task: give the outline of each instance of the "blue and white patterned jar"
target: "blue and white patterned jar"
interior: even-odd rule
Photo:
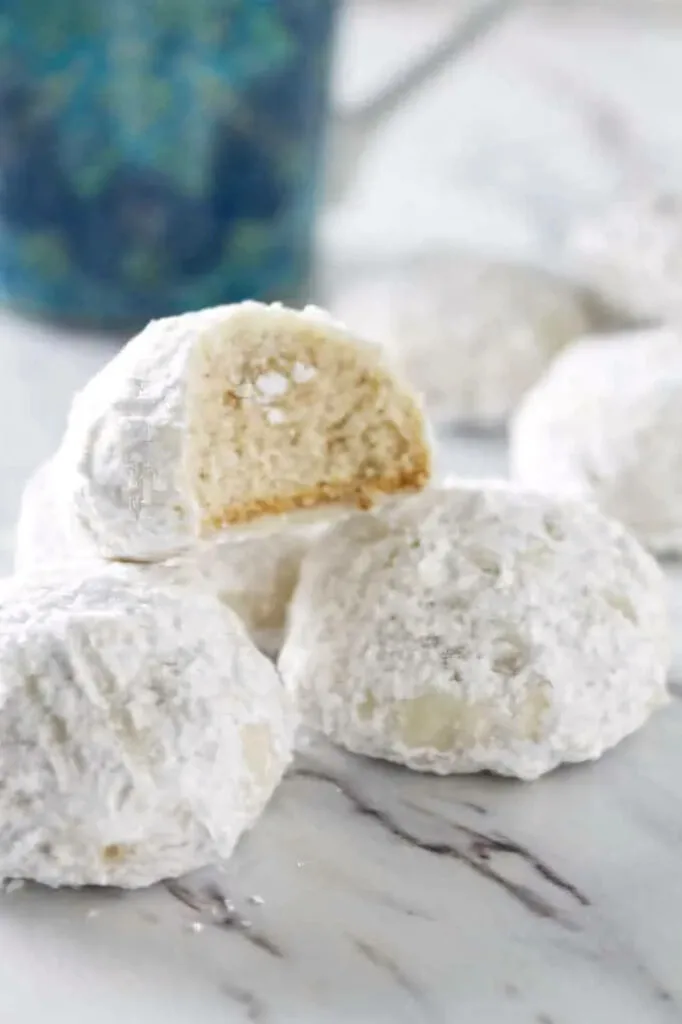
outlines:
[[[0,0],[0,297],[14,308],[56,320],[109,328],[136,326],[151,318],[250,297],[296,301],[306,298],[327,106],[329,73],[337,0]]]

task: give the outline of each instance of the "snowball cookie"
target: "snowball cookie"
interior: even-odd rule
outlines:
[[[423,393],[429,415],[438,422],[456,421],[476,426],[491,427],[504,422],[525,391],[537,380],[554,356],[566,343],[587,330],[586,314],[574,287],[530,266],[493,263],[460,253],[429,257],[381,279],[371,280],[338,296],[338,311],[351,325],[362,324],[367,332],[383,342],[402,363],[414,386]]]
[[[413,392],[393,375],[380,348],[358,340],[321,311],[311,308],[301,311],[247,302],[151,322],[74,399],[62,448],[65,484],[78,528],[90,536],[103,557],[150,559],[178,553],[199,536],[210,537],[222,528],[296,510],[335,505],[370,507],[381,494],[422,488],[430,477],[431,456],[422,414]]]
[[[256,645],[268,655],[275,656],[280,647],[289,602],[298,579],[301,560],[313,539],[322,533],[327,523],[297,525],[291,523],[276,532],[199,544],[183,555],[158,563],[166,568],[171,581],[192,583],[199,580],[239,614]],[[53,459],[42,465],[29,480],[24,490],[16,532],[14,566],[17,573],[31,572],[51,566],[98,559],[96,547],[87,534],[73,535],[60,500],[60,474],[58,460]]]
[[[274,657],[280,650],[285,629],[289,605],[299,578],[302,559],[315,539],[325,532],[327,524],[296,526],[292,524],[280,531],[233,541],[224,541],[201,546],[195,554],[168,560],[169,571],[191,577],[197,573],[204,584],[240,616],[253,640],[264,653]]]
[[[569,240],[569,254],[579,272],[595,291],[616,308],[640,320],[659,321],[678,316],[682,311],[682,197],[663,193],[644,192],[619,199],[578,226]]]
[[[50,459],[39,466],[29,478],[22,493],[15,532],[14,569],[17,573],[31,572],[66,562],[79,562],[98,558],[97,549],[87,535],[76,535],[68,528],[74,525],[69,520],[59,499],[59,475],[56,460]]]
[[[664,328],[612,336],[586,338],[566,352],[529,394],[516,415],[510,433],[510,470],[517,482],[552,493],[575,496],[596,502],[605,513],[622,521],[650,550],[660,554],[682,552],[682,335],[676,330]]]
[[[306,556],[290,616],[290,630],[278,663],[286,685],[298,691],[304,721],[351,751],[402,763],[411,768],[443,774],[486,770],[531,780],[563,763],[594,759],[642,724],[653,710],[667,702],[668,629],[663,580],[657,565],[620,525],[603,517],[593,506],[556,500],[503,485],[473,483],[440,491],[435,489],[373,514],[354,516],[338,526]]]
[[[257,820],[289,762],[296,718],[273,664],[253,647],[236,615],[209,594],[180,586],[163,585],[131,566],[90,566],[8,579],[0,587],[0,875],[33,879],[48,885],[112,885],[135,889],[230,856],[239,836]]]

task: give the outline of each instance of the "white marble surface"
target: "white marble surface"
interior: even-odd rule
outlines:
[[[228,867],[141,894],[48,892],[28,886],[0,897],[0,1021],[7,1024],[118,1024],[124,1018],[136,1024],[574,1024],[671,1024],[682,1020],[682,573],[670,571],[677,646],[671,707],[599,763],[560,771],[532,785],[488,778],[433,779],[324,749],[307,751]],[[555,192],[578,203],[609,188],[609,161],[588,142],[572,163],[585,132],[553,95],[536,93],[526,81],[533,60],[572,62],[582,83],[611,67],[611,83],[627,82],[659,120],[651,160],[682,160],[679,120],[682,26],[613,29],[607,54],[582,16],[559,32],[525,14],[504,30],[513,47],[497,36],[460,70],[460,89],[433,93],[392,127],[365,167],[351,204],[327,217],[328,251],[342,263],[373,253],[378,260],[447,232],[476,234],[519,251],[548,239],[540,215]],[[4,316],[0,319],[0,550],[7,569],[20,488],[29,472],[58,442],[70,393],[108,357],[115,343],[74,337]],[[524,169],[516,192],[496,181],[466,182],[463,157],[484,128],[496,153],[516,152]],[[444,468],[478,476],[505,471],[502,440],[450,438],[443,447]],[[498,172],[507,164],[487,150],[470,164]],[[436,217],[435,187],[450,196]],[[391,198],[404,204],[405,217],[391,216]],[[435,140],[428,124],[449,125]],[[403,175],[389,175],[399,156]]]

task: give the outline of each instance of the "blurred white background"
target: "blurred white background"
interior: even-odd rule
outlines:
[[[577,214],[608,197],[627,177],[644,176],[675,184],[682,175],[682,118],[678,101],[682,87],[682,4],[677,0],[555,0],[551,2],[521,2],[482,39],[446,67],[386,121],[362,158],[353,187],[344,202],[328,209],[322,226],[322,246],[334,269],[425,248],[443,240],[462,241],[497,252],[561,262],[560,243],[567,223]],[[459,11],[469,9],[465,0],[351,0],[347,7],[336,65],[335,90],[337,106],[343,111],[354,110],[442,37]]]

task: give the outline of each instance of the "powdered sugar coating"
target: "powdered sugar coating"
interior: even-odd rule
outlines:
[[[211,543],[198,544],[180,556],[160,562],[155,570],[157,575],[165,571],[170,582],[199,583],[215,594],[240,616],[253,640],[262,651],[274,657],[279,649],[289,602],[297,581],[301,561],[310,544],[326,527],[326,522],[296,526],[292,524],[278,531],[234,539],[226,537]],[[61,471],[58,459],[52,459],[39,467],[28,482],[23,493],[16,531],[14,567],[20,573],[32,572],[51,566],[99,560],[97,549],[87,534],[76,534],[65,513]],[[140,564],[140,573],[148,567]]]
[[[533,267],[493,263],[471,256],[449,254],[426,258],[403,270],[392,271],[390,275],[366,281],[336,297],[340,313],[352,327],[361,325],[368,334],[382,341],[401,363],[414,386],[423,394],[427,410],[435,421],[457,421],[489,427],[504,422],[519,400],[565,344],[587,330],[587,317],[574,287]]]
[[[33,879],[49,885],[111,885],[135,888],[229,857],[238,838],[260,815],[289,762],[295,722],[292,706],[272,664],[254,648],[237,617],[211,595],[188,587],[172,586],[130,566],[87,566],[3,581],[0,596],[0,875]]]
[[[195,542],[199,534],[198,515],[185,478],[184,452],[186,393],[191,355],[207,331],[219,324],[226,330],[257,326],[274,331],[298,330],[307,321],[321,325],[335,339],[373,351],[378,347],[359,339],[315,306],[297,312],[277,304],[246,303],[212,308],[151,322],[116,355],[74,398],[65,435],[59,455],[71,518],[70,532],[87,536],[102,557],[141,560],[156,560],[180,554]],[[273,388],[272,379],[264,385]],[[266,402],[273,398],[263,393]]]
[[[622,521],[645,546],[658,553],[682,552],[682,335],[677,329],[667,328],[601,337],[588,337],[566,352],[526,398],[513,421],[510,433],[510,468],[518,482],[552,493],[577,496],[596,502],[604,512]]]
[[[59,498],[59,483],[60,475],[56,459],[51,459],[40,465],[29,478],[22,493],[18,518],[15,530],[14,569],[17,573],[28,573],[66,562],[79,562],[98,559],[97,550],[87,535],[74,535],[70,529],[72,525]]]
[[[569,255],[586,281],[616,308],[638,319],[658,321],[677,316],[682,312],[682,197],[659,192],[644,191],[622,197],[578,226],[569,239]]]
[[[641,725],[654,709],[665,704],[669,641],[663,578],[656,564],[621,527],[583,503],[561,502],[503,484],[472,484],[425,492],[371,515],[353,517],[335,529],[307,555],[291,611],[290,630],[278,664],[284,680],[299,696],[304,721],[352,751],[440,774],[489,771],[532,780],[561,763],[594,759]]]

